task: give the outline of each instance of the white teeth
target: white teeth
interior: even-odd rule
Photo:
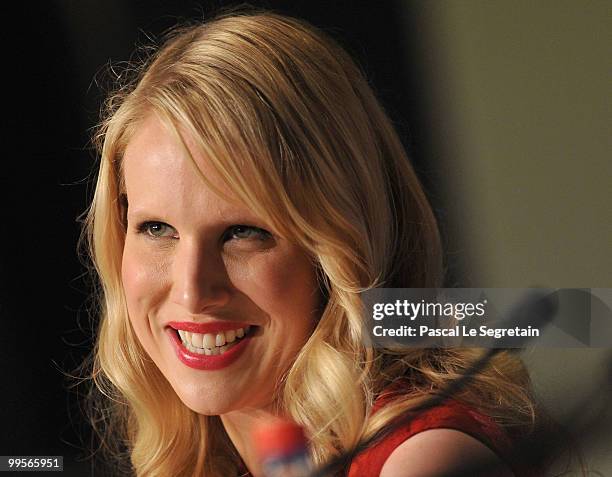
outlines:
[[[221,332],[216,335],[215,344],[216,347],[220,347],[224,345],[226,341],[224,332]]]
[[[203,334],[188,332],[184,330],[178,330],[179,335],[184,345],[189,351],[200,354],[209,355],[217,355],[222,354],[232,347],[234,342],[238,339],[244,337],[249,331],[251,327],[248,325],[243,328],[233,330],[221,331],[214,334],[210,333]]]
[[[191,342],[194,347],[203,348],[203,335],[199,333],[193,333],[192,335]]]
[[[215,341],[215,335],[208,333],[204,335],[203,340],[203,347],[208,348],[212,348],[216,346]]]

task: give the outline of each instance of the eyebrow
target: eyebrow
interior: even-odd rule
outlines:
[[[161,214],[154,212],[155,208],[156,207],[138,206],[131,205],[130,207],[126,207],[126,218],[130,221],[135,222],[144,219],[151,221],[170,222]],[[228,213],[222,214],[219,218],[220,222],[230,224],[235,222],[258,223],[261,227],[272,230],[272,227],[266,222],[250,212],[244,211],[237,212],[234,214]],[[126,195],[126,204],[128,203]]]
[[[153,217],[158,215],[148,211],[146,207],[130,208],[128,207],[128,211],[126,215],[128,218],[133,220],[140,217]]]

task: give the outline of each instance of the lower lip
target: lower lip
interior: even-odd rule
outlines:
[[[222,354],[216,355],[204,355],[191,352],[183,346],[182,342],[176,331],[172,328],[168,328],[167,333],[169,334],[177,355],[179,359],[186,365],[192,368],[200,370],[218,370],[229,366],[240,357],[251,340],[251,336],[244,337],[236,344]]]

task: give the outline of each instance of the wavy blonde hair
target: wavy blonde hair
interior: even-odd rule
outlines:
[[[212,20],[176,29],[156,52],[134,70],[133,79],[120,86],[108,99],[103,120],[95,137],[101,159],[94,198],[86,217],[83,237],[99,280],[99,326],[90,372],[99,399],[94,424],[101,434],[103,446],[137,476],[229,476],[237,474],[239,459],[218,417],[197,415],[182,403],[137,340],[129,320],[121,280],[121,258],[124,241],[126,205],[121,156],[139,124],[147,115],[157,114],[182,138],[179,130],[192,136],[234,196],[311,255],[317,264],[325,306],[318,325],[279,386],[282,406],[310,435],[314,459],[319,464],[352,446],[453,379],[483,352],[476,349],[416,349],[397,351],[364,347],[360,292],[375,287],[434,287],[442,285],[443,265],[440,238],[435,217],[393,126],[358,67],[334,40],[303,21],[269,12],[241,11],[221,14]],[[515,354],[501,353],[457,396],[507,426],[529,427],[536,421],[527,372]],[[398,396],[393,405],[371,416],[372,403],[383,389],[398,379],[409,380],[412,391]]]

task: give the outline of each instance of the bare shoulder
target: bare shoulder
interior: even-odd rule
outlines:
[[[476,477],[515,477],[507,465],[503,463],[495,453],[480,441],[463,432],[452,429],[433,429],[418,433],[408,439],[395,449],[383,466],[380,477],[440,477],[468,475]],[[478,472],[473,466],[479,463],[483,464]]]

